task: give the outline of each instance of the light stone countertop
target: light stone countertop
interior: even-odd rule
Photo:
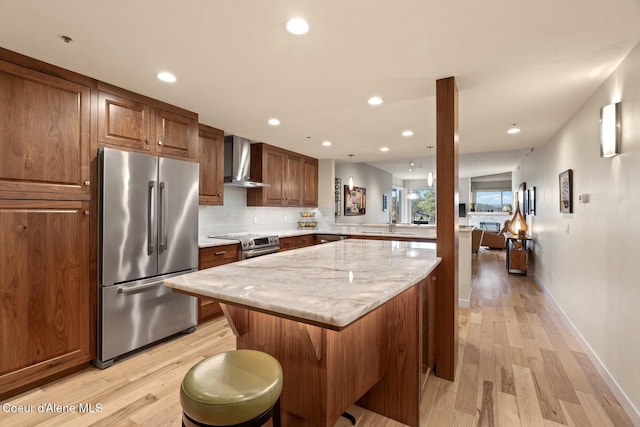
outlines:
[[[434,243],[347,239],[245,260],[166,279],[164,285],[180,290],[213,298],[220,302],[234,304],[324,327],[338,330],[345,327],[427,277],[440,262],[440,258],[436,257]]]
[[[276,235],[280,237],[289,237],[310,234],[346,234],[354,236],[379,236],[387,238],[391,238],[395,236],[399,238],[408,238],[435,239],[435,233],[425,234],[422,231],[427,229],[425,226],[401,225],[394,226],[394,232],[389,233],[383,229],[389,226],[386,224],[377,224],[357,225],[358,224],[341,227],[335,225],[328,229],[327,228],[308,230],[301,230],[293,229],[274,231],[259,231],[254,233],[265,235]],[[210,238],[205,235],[200,235],[198,243],[199,248],[212,247],[237,243],[240,241],[226,239]],[[460,233],[470,233],[474,227],[462,225],[458,228]],[[428,226],[434,230],[435,226]]]

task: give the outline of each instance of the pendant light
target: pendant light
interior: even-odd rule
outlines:
[[[412,191],[407,194],[407,199],[412,200],[418,199],[420,197],[418,193],[413,191]],[[413,171],[415,164],[415,159],[410,159],[409,166],[409,170],[412,174],[411,176],[413,177]]]
[[[354,184],[354,176],[352,175],[350,175],[348,179],[348,187],[350,191],[353,190]],[[349,154],[349,156],[351,160],[351,171],[353,168],[353,160],[354,154]]]
[[[428,187],[433,187],[434,181],[434,174],[432,169],[430,166],[430,168],[427,175],[427,181]],[[429,158],[429,165],[431,165],[431,151],[433,147],[434,146],[428,146],[429,152],[428,156]]]

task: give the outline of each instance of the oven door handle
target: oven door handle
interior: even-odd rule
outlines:
[[[241,253],[242,259],[246,259],[263,255],[274,253],[279,251],[281,247],[277,246],[275,247],[271,247],[260,249],[255,249],[244,251]]]

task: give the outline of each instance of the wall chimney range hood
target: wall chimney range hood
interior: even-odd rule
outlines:
[[[252,181],[250,178],[251,141],[249,139],[233,135],[226,135],[224,141],[224,181],[225,185],[249,188],[264,187],[268,187],[271,185]]]

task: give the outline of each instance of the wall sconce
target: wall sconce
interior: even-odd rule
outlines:
[[[620,102],[603,106],[600,111],[600,128],[601,132],[600,151],[600,156],[605,158],[612,157],[620,153],[621,126],[620,119]]]

